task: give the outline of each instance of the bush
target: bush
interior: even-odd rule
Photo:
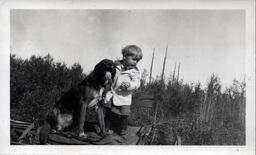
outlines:
[[[32,121],[37,118],[44,118],[47,113],[51,108],[56,100],[58,100],[62,94],[64,92],[70,89],[74,85],[78,84],[85,76],[82,72],[83,70],[79,64],[74,64],[70,69],[64,64],[59,62],[55,63],[53,59],[49,54],[45,57],[41,57],[31,56],[30,59],[23,60],[19,58],[12,54],[10,57],[10,67],[11,73],[10,77],[11,99],[11,119],[21,120],[26,121]]]

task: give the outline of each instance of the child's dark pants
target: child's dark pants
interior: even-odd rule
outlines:
[[[123,135],[127,129],[128,125],[128,115],[121,115],[116,113],[111,110],[113,109],[107,108],[106,109],[105,123],[106,129],[107,131],[111,129],[112,130],[119,135]]]

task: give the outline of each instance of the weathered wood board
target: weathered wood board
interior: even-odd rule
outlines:
[[[49,141],[48,144],[51,145],[136,145],[136,144],[139,139],[138,135],[137,137],[137,132],[139,131],[140,127],[133,127],[129,126],[127,131],[127,135],[123,137],[121,137],[115,134],[116,133],[109,135],[103,137],[98,135],[95,131],[91,131],[87,132],[88,136],[88,139],[84,140],[79,139],[74,132],[72,132],[50,133],[49,137]],[[39,145],[38,132],[37,134],[36,128],[31,129],[27,134],[22,140],[19,140],[19,138],[24,132],[32,123],[23,122],[15,121],[11,120],[11,144],[14,145]]]

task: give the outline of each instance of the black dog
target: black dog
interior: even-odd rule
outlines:
[[[109,98],[106,97],[107,93],[110,92],[112,84],[116,71],[116,65],[112,60],[104,59],[96,65],[93,71],[76,87],[72,88],[62,96],[60,100],[56,103],[52,110],[47,116],[39,136],[40,144],[44,144],[47,143],[49,133],[50,133],[51,129],[61,130],[72,125],[78,126],[79,130],[79,137],[86,138],[86,134],[84,132],[84,125],[86,117],[86,109],[90,106],[97,104],[99,101],[107,103]],[[104,124],[104,118],[99,118],[100,125],[103,121]]]

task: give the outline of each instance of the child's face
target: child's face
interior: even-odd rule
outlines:
[[[139,60],[134,56],[127,56],[125,57],[124,58],[124,62],[127,68],[128,67],[135,67],[137,64]]]

